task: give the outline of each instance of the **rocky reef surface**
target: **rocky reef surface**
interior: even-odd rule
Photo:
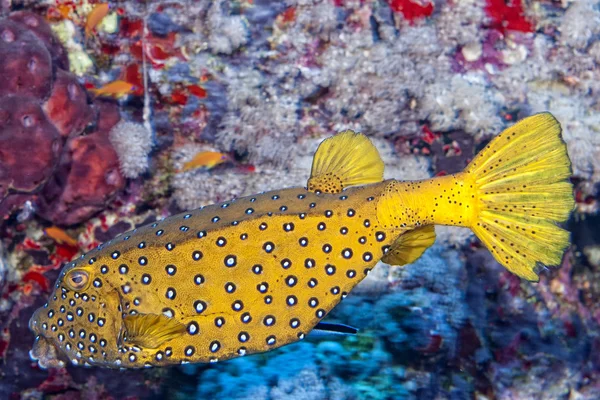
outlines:
[[[102,21],[90,27],[89,16],[101,2],[89,0],[1,0],[0,29],[0,351],[0,398],[52,399],[115,398],[338,399],[600,399],[600,221],[598,213],[600,170],[600,0],[317,0],[113,1]],[[467,229],[438,228],[438,242],[415,263],[400,269],[381,264],[327,319],[360,328],[354,337],[312,337],[269,353],[216,364],[130,371],[117,371],[68,366],[61,370],[42,371],[28,359],[33,337],[26,324],[33,310],[43,303],[63,263],[124,231],[186,209],[275,188],[304,185],[310,170],[312,154],[322,139],[345,128],[365,132],[378,147],[386,164],[386,178],[416,179],[460,171],[493,136],[523,116],[548,110],[560,120],[571,159],[577,206],[568,225],[573,243],[560,269],[544,271],[539,283],[524,282],[502,269]],[[214,165],[196,157],[205,151],[224,156]]]

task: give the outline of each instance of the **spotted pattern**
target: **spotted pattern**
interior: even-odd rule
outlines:
[[[317,194],[298,188],[247,197],[174,216],[129,233],[91,252],[65,270],[86,266],[92,278],[84,292],[72,291],[64,284],[64,272],[56,287],[56,297],[40,317],[40,330],[55,341],[68,356],[81,364],[85,363],[125,367],[214,361],[267,350],[301,339],[358,283],[383,255],[383,247],[392,245],[395,233],[377,224],[375,195],[386,185],[381,184],[363,188],[349,188],[342,194]],[[131,342],[118,349],[112,321],[122,315],[160,314],[180,322],[183,327],[183,334],[150,350]],[[100,302],[111,303],[111,308],[100,308]],[[112,295],[111,288],[119,289],[120,296]]]

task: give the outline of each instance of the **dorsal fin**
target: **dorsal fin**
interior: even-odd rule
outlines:
[[[128,343],[139,346],[143,348],[157,348],[165,342],[185,333],[186,329],[185,325],[175,320],[164,315],[148,314],[137,314],[135,315],[129,315],[124,318],[124,322],[126,331],[126,339]]]
[[[323,141],[315,153],[312,166],[311,176],[308,181],[308,190],[313,192],[320,191],[324,193],[338,193],[348,186],[367,184],[379,182],[383,180],[384,165],[377,149],[365,135],[348,130],[339,133]]]
[[[400,235],[393,244],[387,254],[382,259],[383,262],[391,265],[396,265],[400,266],[411,263],[418,259],[423,253],[428,248],[435,242],[436,234],[435,235],[434,225],[427,225],[412,230]]]

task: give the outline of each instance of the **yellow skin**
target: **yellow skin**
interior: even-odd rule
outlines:
[[[31,354],[43,367],[63,365],[56,358],[57,348],[73,362],[112,367],[137,367],[223,360],[247,354],[267,351],[302,339],[363,279],[379,260],[398,265],[414,261],[434,241],[434,224],[472,227],[505,267],[525,278],[536,279],[535,269],[540,260],[550,265],[559,263],[569,238],[553,223],[564,220],[573,206],[571,187],[563,181],[570,170],[558,128],[551,135],[551,177],[537,168],[545,159],[537,153],[504,173],[498,161],[499,176],[490,181],[488,169],[479,173],[491,155],[516,151],[513,147],[494,148],[512,131],[501,134],[463,173],[414,182],[381,181],[382,165],[372,145],[362,136],[345,133],[319,148],[307,188],[292,188],[246,197],[174,216],[120,236],[64,267],[48,304],[36,311],[29,324],[38,337]],[[547,210],[542,203],[532,214],[526,195],[548,197],[548,193],[534,188],[549,189],[556,200]],[[546,131],[555,126],[552,119],[541,113],[532,128]],[[509,193],[510,207],[497,209],[488,197]],[[340,154],[358,148],[357,168],[342,168],[343,160],[353,163],[353,159]],[[527,240],[537,234],[548,249],[536,254]],[[483,187],[503,184],[507,179],[511,185],[508,190],[484,191]],[[538,227],[538,234],[511,224],[521,221]],[[521,189],[521,175],[526,176],[529,189]],[[511,229],[524,230],[516,241]],[[344,189],[349,184],[378,182]],[[521,123],[521,129],[531,129],[531,123]],[[533,176],[527,171],[530,165],[536,166]],[[485,222],[488,214],[496,221]],[[558,166],[554,154],[562,160]]]
[[[309,332],[361,280],[383,255],[383,251],[396,237],[391,230],[381,228],[374,217],[377,197],[388,182],[363,187],[351,188],[340,194],[314,194],[303,188],[293,188],[243,198],[171,217],[115,239],[101,250],[92,251],[66,268],[57,284],[61,286],[63,276],[73,269],[84,270],[90,274],[90,283],[84,292],[97,300],[85,302],[72,291],[38,311],[33,319],[42,318],[49,326],[38,331],[62,346],[57,336],[62,332],[68,339],[69,323],[52,333],[51,327],[69,311],[75,315],[76,334],[67,353],[70,359],[76,359],[109,365],[120,359],[119,366],[164,365],[185,361],[206,362],[236,357],[245,348],[247,353],[261,352],[296,341]],[[171,308],[174,318],[186,325],[196,321],[198,334],[185,333],[155,349],[123,353],[117,351],[117,341],[121,328],[118,310],[102,309],[100,299],[114,298],[113,305],[121,304],[126,311],[160,315],[164,308]],[[105,348],[98,346],[95,354],[90,353],[90,332],[107,341]],[[98,327],[98,317],[115,323]],[[177,291],[173,300],[167,299],[169,287]],[[145,273],[152,278],[148,286],[141,283]],[[77,318],[76,307],[85,307],[85,314]],[[211,343],[219,341],[219,351],[211,352]],[[204,301],[201,313],[196,312],[196,301]],[[185,356],[187,346],[194,346],[193,355]],[[248,324],[241,321],[246,312],[252,317]],[[215,318],[224,318],[224,326],[217,327]],[[166,269],[168,265],[176,266],[176,271],[170,275]],[[235,301],[242,301],[243,309],[234,310]],[[194,252],[202,252],[201,260],[194,261]],[[243,342],[239,335],[245,331],[250,338]],[[236,286],[233,293],[228,293],[228,282]],[[95,322],[89,323],[89,312],[95,313]],[[85,341],[78,337],[81,329],[86,331]],[[271,334],[275,337],[275,344],[266,343]],[[274,322],[267,327],[267,316],[273,316]],[[126,273],[119,273],[121,264],[127,265]],[[147,263],[140,266],[139,257],[146,257]],[[299,322],[295,329],[290,325],[295,317]],[[53,318],[46,318],[50,309],[55,311]],[[85,344],[83,351],[77,348],[78,341]],[[226,265],[235,256],[235,267]],[[121,254],[116,260],[112,256],[117,250]],[[174,249],[168,252],[165,246],[170,243]],[[93,287],[97,278],[103,286]],[[173,356],[165,356],[167,349],[171,349]],[[314,297],[319,305],[308,304]],[[65,313],[60,313],[60,304],[65,306]],[[133,305],[136,298],[140,299],[139,305]],[[73,307],[68,304],[71,299],[75,301]],[[106,362],[100,351],[106,352]],[[107,273],[100,272],[107,265]],[[124,285],[131,288],[124,293]]]

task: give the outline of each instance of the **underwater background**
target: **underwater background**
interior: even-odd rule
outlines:
[[[600,220],[598,213],[600,165],[600,0],[360,0],[118,1],[58,0],[0,0],[0,314],[0,399],[600,399]],[[378,147],[386,164],[385,177],[410,180],[459,172],[492,137],[522,117],[548,110],[560,121],[572,164],[577,206],[568,224],[573,244],[559,269],[543,271],[538,284],[519,279],[500,266],[469,230],[436,226],[437,242],[414,264],[396,268],[381,263],[325,320],[359,327],[357,336],[317,336],[273,351],[214,364],[123,371],[70,366],[44,371],[28,358],[34,338],[27,325],[32,312],[44,303],[63,264],[123,232],[183,210],[267,190],[305,185],[313,155],[320,141],[338,131],[352,129],[367,134]]]

